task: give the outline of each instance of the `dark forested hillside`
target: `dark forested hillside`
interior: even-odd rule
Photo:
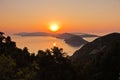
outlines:
[[[119,80],[120,64],[120,35],[119,33],[115,33],[104,36],[99,38],[92,42],[87,44],[80,49],[81,50],[76,51],[72,57],[70,57],[65,53],[64,53],[62,48],[54,47],[52,49],[48,49],[44,51],[39,49],[37,55],[34,54],[29,52],[27,47],[21,49],[17,47],[15,42],[13,41],[12,40],[10,36],[8,36],[6,37],[3,32],[0,32],[0,80]]]
[[[98,38],[92,42],[89,43],[84,46],[79,50],[76,51],[71,58],[72,62],[74,62],[74,63],[79,65],[76,66],[80,66],[79,69],[80,69],[82,74],[84,77],[87,76],[89,77],[89,80],[91,79],[92,80],[118,80],[119,75],[120,71],[120,33],[114,33],[110,34],[103,36],[99,38]]]
[[[6,38],[3,32],[1,32],[0,35],[0,80],[72,80],[76,78],[75,71],[72,66],[70,61],[69,58],[66,53],[64,53],[62,48],[55,47],[50,50],[48,48],[46,51],[40,50],[38,51],[37,55],[30,53],[26,47],[24,49],[20,49],[16,47],[16,43],[11,40],[11,37],[7,36]]]

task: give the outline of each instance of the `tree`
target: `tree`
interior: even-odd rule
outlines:
[[[71,80],[75,79],[75,72],[69,59],[67,55],[67,54],[64,53],[62,48],[54,47],[50,50],[49,49],[45,50],[47,51],[39,50],[37,56],[36,54],[37,60],[37,61],[39,64],[40,69],[39,71],[38,78],[40,78],[42,80]]]
[[[3,41],[5,37],[2,35],[5,33],[1,32],[0,33],[0,43],[2,43],[2,41]]]
[[[16,64],[14,60],[14,59],[9,56],[1,55],[0,58],[0,80],[10,80],[14,78],[15,76],[14,77],[15,73],[15,70]]]

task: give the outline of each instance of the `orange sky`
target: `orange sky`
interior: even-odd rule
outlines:
[[[28,32],[43,31],[48,32],[48,25],[50,22],[54,22],[59,23],[59,24],[61,28],[59,32],[76,32],[95,33],[120,32],[120,0],[0,0],[0,31],[9,32],[13,32],[11,33],[18,32]]]

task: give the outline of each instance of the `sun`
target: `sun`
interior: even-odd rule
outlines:
[[[50,25],[50,29],[53,33],[54,32],[58,31],[60,27],[59,26],[58,24],[52,24]]]

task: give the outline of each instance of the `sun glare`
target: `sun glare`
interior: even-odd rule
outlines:
[[[54,24],[50,25],[50,30],[54,32],[58,31],[59,29],[59,28],[58,24]]]
[[[56,46],[56,43],[54,41],[53,46]]]

